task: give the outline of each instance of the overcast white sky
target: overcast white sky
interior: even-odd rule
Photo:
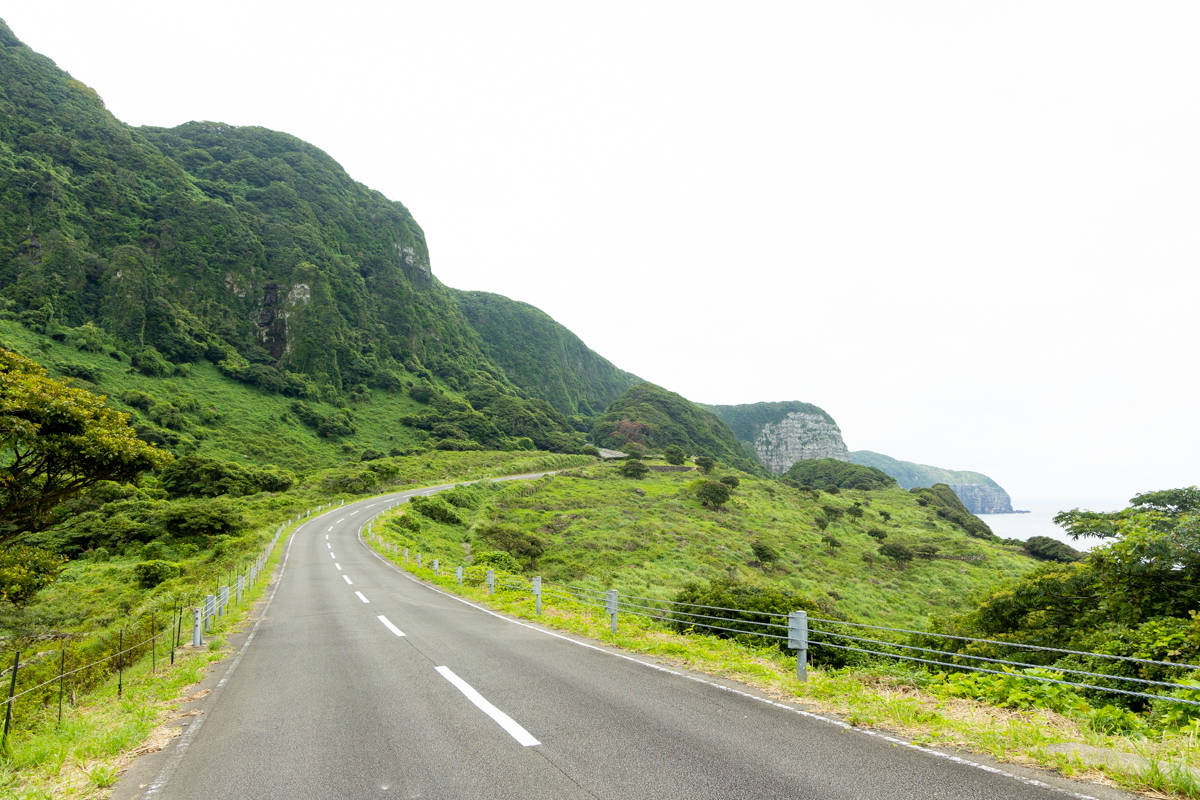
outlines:
[[[1200,7],[1193,2],[668,2],[174,3],[41,1],[11,4],[1,14],[21,39],[97,90],[118,119],[166,127],[197,118],[285,130],[326,149],[357,179],[408,206],[427,234],[435,274],[449,286],[498,292],[542,308],[615,364],[694,400],[716,404],[796,399],[819,404],[838,420],[848,445],[918,462],[988,473],[1017,497],[1128,497],[1139,491],[1200,483],[1196,322],[1200,244]]]

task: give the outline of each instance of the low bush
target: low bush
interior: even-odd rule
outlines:
[[[135,578],[140,586],[145,589],[151,589],[167,580],[177,577],[181,574],[181,568],[179,564],[165,560],[156,559],[141,562],[133,566],[133,573]]]

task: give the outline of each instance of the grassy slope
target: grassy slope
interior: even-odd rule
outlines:
[[[686,581],[736,575],[748,581],[769,581],[816,598],[829,598],[840,611],[867,621],[921,626],[930,614],[961,611],[968,596],[1033,568],[1038,563],[1010,548],[971,538],[917,505],[913,496],[899,489],[872,492],[846,491],[835,497],[823,493],[818,500],[769,480],[740,475],[742,482],[725,510],[715,512],[700,505],[689,492],[699,473],[654,473],[642,480],[623,479],[608,465],[573,471],[530,487],[506,487],[474,513],[473,523],[507,522],[538,535],[549,543],[533,574],[596,588],[616,588],[636,595],[668,597]],[[885,528],[891,541],[912,544],[929,541],[941,547],[939,555],[983,557],[973,562],[945,559],[917,561],[901,571],[881,563],[871,568],[860,556],[876,550],[876,542],[864,532],[872,526]],[[466,525],[444,525],[421,519],[424,529],[417,536],[392,527],[395,538],[452,566],[463,562],[463,541],[472,537]],[[826,530],[844,545],[834,552],[826,548],[812,520],[825,504],[849,507],[854,500],[870,504],[860,522],[843,517]],[[767,543],[783,556],[775,566],[755,566],[750,544],[756,540]],[[890,511],[893,521],[884,524],[877,512]]]
[[[880,469],[895,478],[903,488],[929,487],[936,483],[953,484],[980,485],[1004,491],[996,482],[987,476],[977,472],[949,470],[937,467],[898,460],[885,455],[864,450],[851,452],[851,462]]]

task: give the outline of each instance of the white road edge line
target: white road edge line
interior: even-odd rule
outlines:
[[[921,746],[883,733],[852,726],[847,723],[694,676],[685,674],[659,665],[593,645],[529,624],[513,619],[434,587],[410,575],[373,550],[372,554],[382,562],[410,581],[451,599],[505,621],[579,646],[622,659],[662,672],[673,675],[779,708],[804,717],[836,726],[848,731],[885,740],[895,745],[918,751],[928,755],[1012,779],[1026,785],[1034,786],[1081,800],[1100,800],[1093,796],[1066,790],[1038,780],[1017,775],[945,752]]]
[[[381,615],[377,618],[393,633],[399,637],[403,637],[407,636],[384,616]]]
[[[351,580],[350,580],[348,576],[344,575],[342,576],[348,585],[353,585]]]
[[[367,603],[371,602],[359,591],[354,592],[363,603]]]
[[[539,741],[530,734],[510,717],[488,701],[477,691],[453,672],[447,666],[437,666],[436,671],[452,684],[468,699],[477,707],[490,717],[508,733],[520,744],[525,747],[541,745]]]

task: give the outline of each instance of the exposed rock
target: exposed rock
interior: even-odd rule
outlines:
[[[988,514],[1013,513],[1010,497],[1005,490],[997,486],[955,483],[950,485],[956,494],[973,514]]]
[[[761,463],[775,474],[783,474],[799,460],[832,458],[843,461],[850,461],[849,451],[842,438],[840,429],[833,421],[818,415],[801,412],[789,412],[784,419],[777,422],[764,424],[755,440],[751,443]]]

